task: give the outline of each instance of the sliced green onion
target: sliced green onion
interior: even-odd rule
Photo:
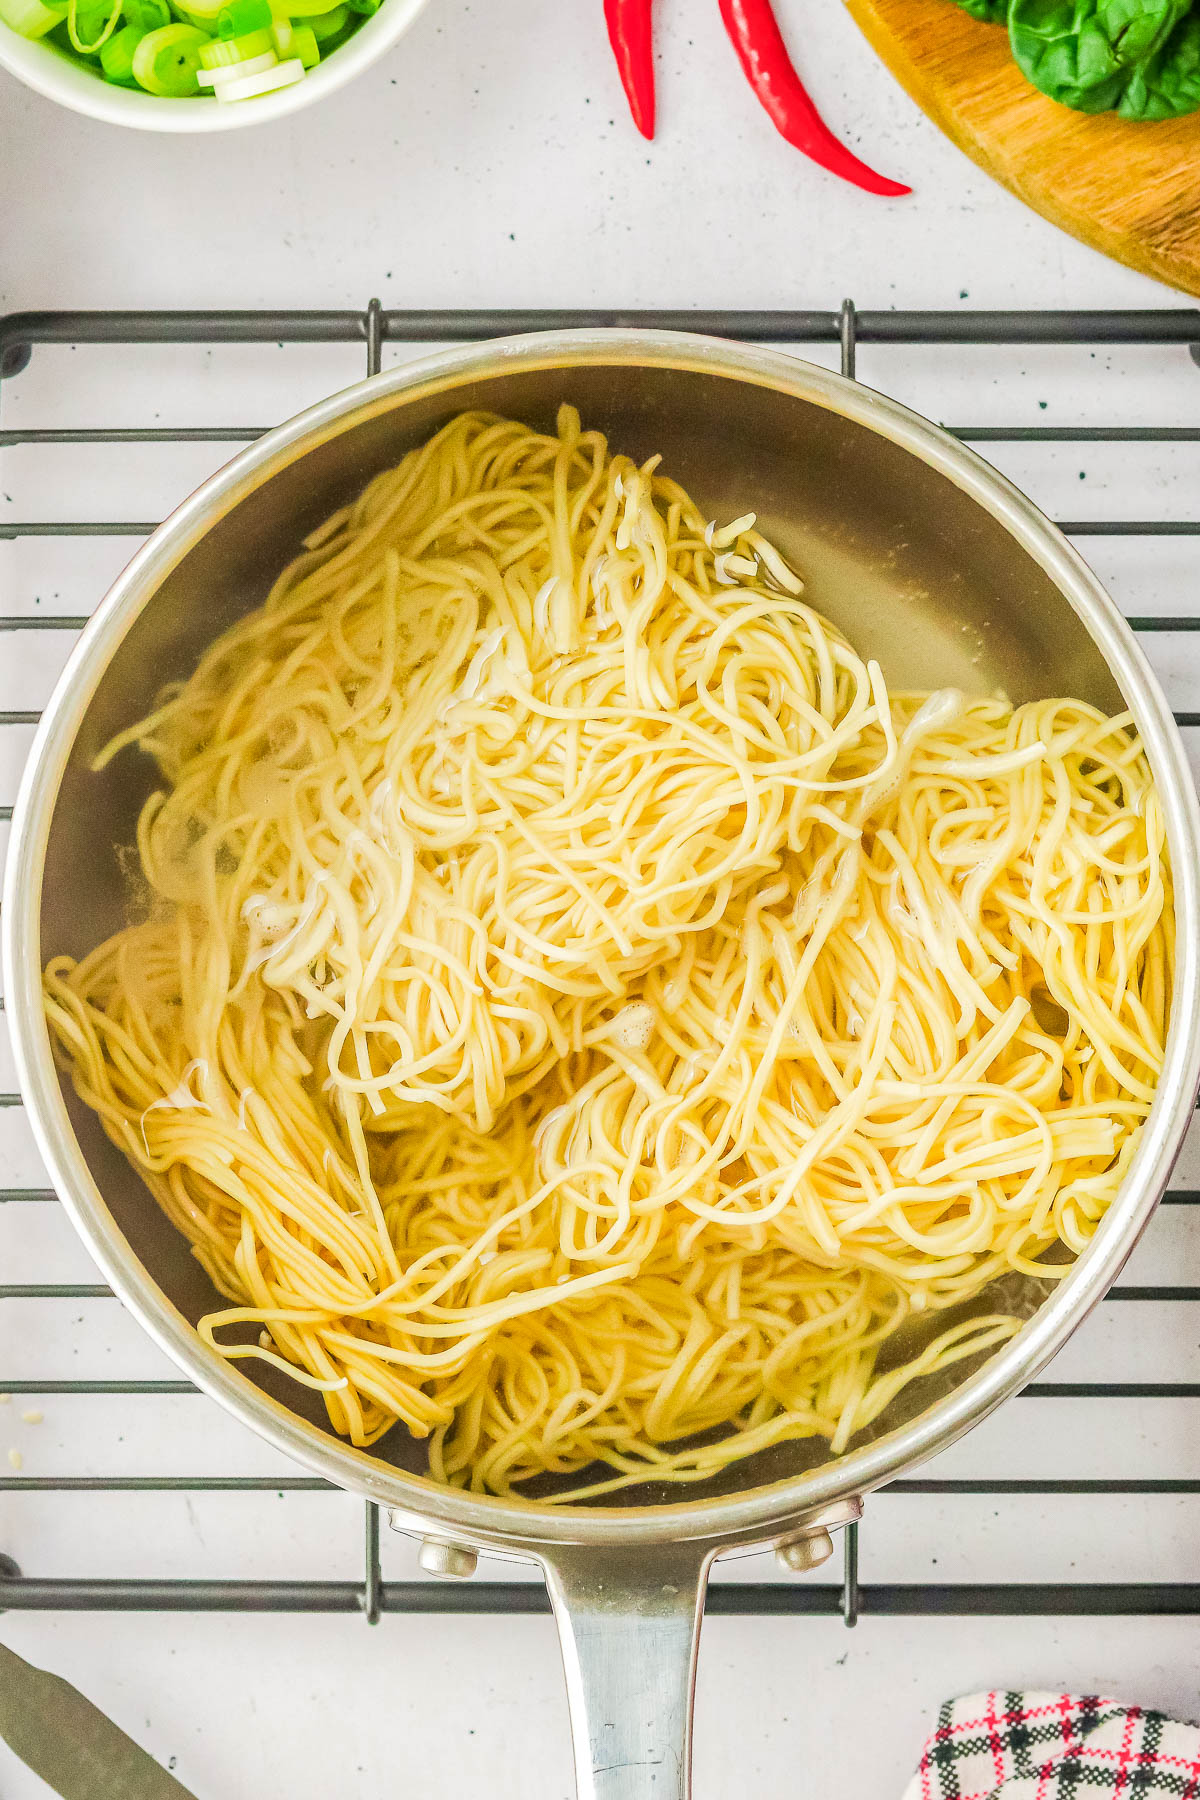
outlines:
[[[200,55],[200,64],[203,69],[208,70],[234,66],[267,53],[275,54],[275,47],[271,33],[266,30],[256,30],[231,39],[213,39],[202,48]]]
[[[268,0],[228,0],[217,13],[217,35],[223,39],[229,40],[259,30],[269,30],[273,21],[273,16]]]
[[[22,36],[32,39],[43,37],[65,18],[66,4],[61,7],[53,7],[42,4],[42,0],[0,0],[0,21]]]
[[[69,39],[74,49],[83,55],[92,55],[99,51],[116,29],[121,16],[122,0],[91,0],[81,9],[77,0],[69,0],[67,11],[67,23]]]
[[[103,47],[100,53],[102,73],[107,81],[124,85],[136,85],[133,73],[133,61],[134,53],[144,34],[137,26],[130,24],[118,31]]]
[[[306,21],[307,27],[311,29],[319,45],[334,37],[343,29],[350,17],[348,6],[344,4],[339,4],[330,11],[317,15],[310,15]]]
[[[216,97],[222,104],[255,98],[293,84],[303,78],[304,68],[299,59],[293,59],[252,75],[219,81],[215,88]]]
[[[82,54],[91,54],[93,43],[101,37],[111,16],[112,7],[111,0],[105,0],[104,5],[96,5],[90,0],[80,0],[79,4],[68,9],[68,28],[72,45]]]
[[[201,87],[211,89],[217,96],[230,80],[236,80],[263,73],[277,66],[279,60],[272,49],[236,64],[210,69],[198,69],[197,78]]]
[[[320,50],[316,36],[310,26],[295,25],[290,29],[290,54],[299,59],[306,70],[316,66],[320,59]]]
[[[137,28],[143,35],[173,22],[170,8],[165,0],[124,0],[123,10],[125,25]]]
[[[200,49],[210,40],[204,32],[192,25],[176,23],[148,33],[142,38],[135,51],[132,66],[135,79],[146,91],[161,97],[187,97],[198,93],[198,73]]]

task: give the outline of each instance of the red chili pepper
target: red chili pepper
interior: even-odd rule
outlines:
[[[604,11],[610,40],[635,124],[644,137],[653,140],[655,125],[655,92],[652,35],[652,0],[605,0]]]
[[[719,0],[722,19],[737,51],[744,70],[759,99],[783,137],[824,168],[870,192],[888,197],[909,194],[912,189],[875,173],[836,138],[822,120],[794,69],[769,0]]]

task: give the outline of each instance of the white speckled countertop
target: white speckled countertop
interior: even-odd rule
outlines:
[[[914,183],[912,200],[884,204],[826,177],[776,139],[739,74],[712,0],[660,0],[660,138],[646,147],[630,127],[603,36],[600,0],[434,0],[409,36],[357,85],[290,123],[190,142],[121,131],[72,116],[0,75],[0,308],[360,306],[374,293],[390,306],[834,307],[846,293],[866,308],[1174,306],[1179,297],[1093,254],[1022,208],[943,141],[881,69],[839,5],[779,0],[779,11],[827,114],[875,165]],[[71,1678],[176,1770],[202,1800],[420,1795],[422,1800],[567,1800],[571,1787],[561,1667],[549,1618],[389,1617],[374,1631],[353,1617],[7,1614],[0,1640]],[[830,1619],[709,1619],[702,1639],[696,1744],[698,1800],[897,1795],[939,1698],[974,1686],[1071,1685],[1200,1713],[1200,1618],[864,1620],[852,1634]],[[0,1547],[32,1574],[358,1577],[362,1509],[343,1495],[41,1495],[0,1492]],[[1200,1499],[883,1499],[863,1531],[864,1580],[1198,1580]],[[1005,372],[993,357],[953,368],[953,399],[938,392],[943,358],[927,352],[901,365],[894,390],[941,416],[1155,417],[1194,424],[1200,414],[1200,372],[1185,357],[1100,361],[1114,383],[1092,399],[1096,356],[1041,351]],[[41,1425],[0,1419],[0,1455],[19,1442],[25,1472],[280,1471],[280,1462],[199,1398],[93,1403],[47,1398]],[[963,1472],[1200,1473],[1194,1411],[1179,1402],[1130,1404],[1118,1429],[1110,1413],[1035,1401],[1001,1414],[942,1465]],[[294,381],[234,359],[215,398],[213,365],[197,352],[161,352],[122,378],[122,420],[151,422],[169,391],[173,424],[225,415],[267,421],[359,373],[358,355],[320,351]],[[0,1312],[0,1376],[170,1373],[136,1327],[108,1302],[24,1313]],[[1009,468],[1049,504],[1068,491],[1131,516],[1195,510],[1197,459],[1146,467],[1133,494],[1125,455],[1088,448]],[[1196,1307],[1178,1304],[1149,1326],[1118,1306],[1068,1348],[1060,1375],[1141,1370],[1197,1374]],[[34,550],[0,557],[0,613],[88,611],[129,546],[79,546],[50,593]],[[115,423],[111,364],[105,400],[67,353],[46,353],[3,397],[3,423]],[[0,1207],[3,1281],[88,1281],[89,1267],[55,1206]],[[1193,610],[1199,559],[1177,540],[1141,563],[1097,560],[1130,612]],[[1200,1282],[1191,1208],[1171,1208],[1139,1253],[1142,1280]],[[112,517],[170,503],[219,459],[129,463],[130,499],[105,491]],[[45,632],[21,671],[0,638],[0,708],[40,703],[55,653]],[[20,1115],[0,1113],[0,1187],[43,1180]],[[54,516],[56,500],[32,486],[47,470],[0,461],[9,516]],[[32,1800],[48,1791],[0,1748],[2,1800]],[[0,802],[8,803],[28,735],[0,739]],[[1176,694],[1200,677],[1168,635],[1160,649]],[[389,1577],[413,1572],[411,1549],[396,1539],[383,1548]],[[56,464],[86,518],[88,468]],[[13,1086],[0,1020],[0,1090]]]
[[[660,0],[660,116],[658,141],[647,147],[630,126],[603,34],[600,0],[435,0],[392,54],[349,88],[291,122],[188,141],[122,131],[71,115],[0,75],[0,306],[342,305],[377,291],[386,304],[824,305],[845,290],[865,306],[1105,305],[1163,303],[1164,290],[1074,244],[976,171],[921,115],[878,63],[838,4],[782,0],[779,9],[816,95],[856,149],[917,189],[914,199],[883,204],[814,169],[774,134],[739,73],[712,0]]]

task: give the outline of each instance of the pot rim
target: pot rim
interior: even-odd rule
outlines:
[[[939,427],[858,383],[775,350],[675,332],[589,329],[530,334],[448,349],[377,375],[307,409],[237,455],[184,501],[144,544],[98,606],[66,665],[38,727],[16,802],[3,905],[4,976],[18,1076],[37,1144],[68,1213],[115,1292],[186,1375],[274,1448],[338,1485],[394,1510],[401,1525],[470,1543],[531,1553],[561,1543],[625,1550],[684,1540],[728,1544],[756,1542],[849,1496],[865,1494],[952,1443],[1039,1372],[1106,1291],[1137,1241],[1166,1184],[1193,1111],[1200,1074],[1200,811],[1175,721],[1150,666],[1112,599],[1063,535],[1012,483]],[[474,379],[516,371],[598,365],[667,368],[707,373],[764,386],[835,412],[889,440],[950,480],[1000,523],[1051,579],[1084,624],[1119,684],[1141,733],[1164,809],[1172,867],[1176,921],[1176,963],[1166,1055],[1154,1102],[1124,1184],[1086,1251],[1030,1321],[959,1388],[886,1437],[803,1474],[722,1498],[633,1507],[557,1505],[468,1494],[392,1467],[328,1434],[264,1393],[204,1342],[147,1273],[110,1215],[69,1122],[41,1003],[40,902],[46,843],[64,769],[89,702],[116,648],[170,571],[211,527],[280,469],[365,418]]]

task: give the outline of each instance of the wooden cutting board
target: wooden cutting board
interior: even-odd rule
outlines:
[[[878,53],[925,112],[976,162],[1049,220],[1111,256],[1193,295],[1200,295],[1200,114],[1161,123],[1127,123],[1112,115],[1084,116],[1052,103],[1029,86],[1012,63],[1004,28],[976,21],[949,0],[845,0],[851,12]],[[1077,298],[1081,308],[1090,304],[1086,291]]]

